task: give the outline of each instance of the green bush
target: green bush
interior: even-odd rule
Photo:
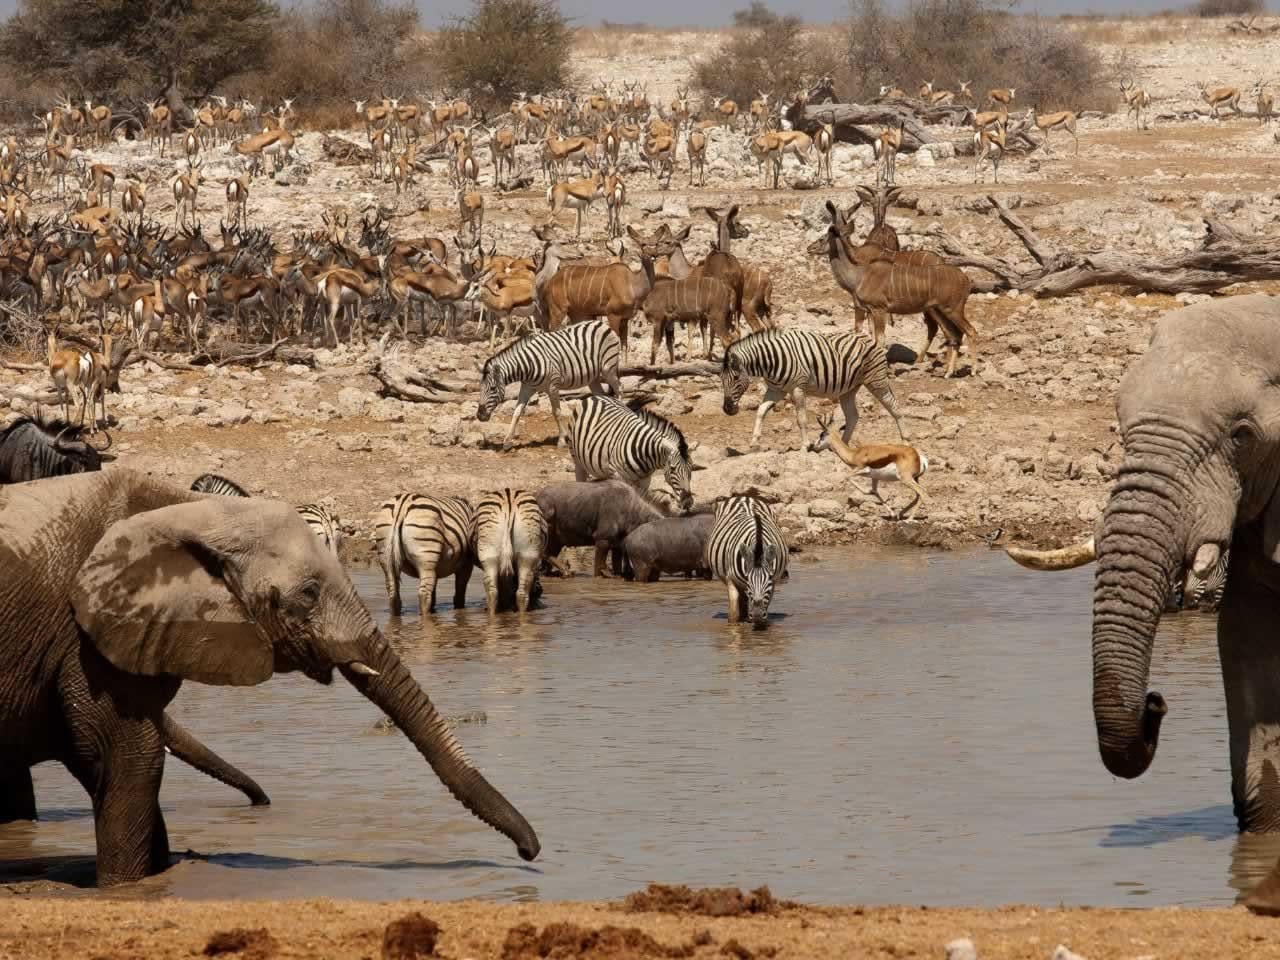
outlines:
[[[1242,16],[1248,16],[1260,14],[1265,10],[1265,0],[1199,0],[1192,7],[1192,12],[1201,17]]]

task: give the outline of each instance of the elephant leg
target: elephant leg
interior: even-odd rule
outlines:
[[[167,834],[158,799],[164,767],[164,743],[162,734],[149,717],[122,720],[112,732],[107,754],[90,774],[84,767],[85,761],[78,759],[68,766],[82,784],[91,783],[97,854],[97,883],[101,887],[134,881],[168,868],[170,855]]]
[[[20,820],[36,820],[37,816],[32,779],[28,767],[15,767],[0,770],[0,824]]]
[[[1240,830],[1261,833],[1280,832],[1280,648],[1276,647],[1273,617],[1280,597],[1261,584],[1248,579],[1248,571],[1233,564],[1219,617],[1218,641],[1227,705],[1234,810]]]

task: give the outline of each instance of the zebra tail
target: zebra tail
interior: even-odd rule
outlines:
[[[404,568],[404,549],[402,541],[404,514],[401,509],[397,509],[393,515],[391,527],[386,541],[383,546],[384,554],[384,562],[393,577],[399,577]]]
[[[498,559],[500,576],[505,578],[514,575],[514,530],[518,517],[514,509],[508,514],[506,527],[501,540]]]

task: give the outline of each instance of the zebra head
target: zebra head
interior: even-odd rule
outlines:
[[[750,385],[750,378],[742,368],[740,361],[732,352],[727,351],[721,374],[723,394],[723,410],[728,415],[734,415],[738,412],[740,400]]]
[[[479,422],[487,422],[492,414],[503,401],[505,393],[505,386],[495,364],[490,360],[485,365],[482,371],[482,378],[480,388],[480,400],[476,415]]]
[[[681,511],[687,512],[693,508],[694,500],[691,489],[692,479],[692,469],[687,445],[682,437],[677,441],[671,441],[668,448],[664,477],[671,490],[676,494]]]
[[[761,545],[750,543],[743,543],[738,547],[737,566],[743,572],[744,590],[748,619],[756,628],[765,627],[775,581],[775,573],[781,566],[776,545],[765,543]]]

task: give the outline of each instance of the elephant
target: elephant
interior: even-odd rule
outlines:
[[[336,559],[289,505],[195,493],[131,470],[120,468],[0,488],[0,655],[7,666],[0,676],[0,776],[20,785],[33,764],[60,761],[90,794],[94,816],[99,886],[133,881],[168,868],[169,845],[159,799],[166,743],[178,736],[165,710],[185,680],[220,685],[255,685],[278,673],[299,671],[316,682],[331,684],[334,669],[402,729],[452,794],[477,817],[511,839],[521,857],[531,861],[541,850],[537,835],[522,815],[471,763],[431,701],[383,637]]]
[[[1240,830],[1259,833],[1280,832],[1280,647],[1271,629],[1280,598],[1280,300],[1262,294],[1199,303],[1167,314],[1157,324],[1146,353],[1130,367],[1120,385],[1116,406],[1125,455],[1091,541],[1051,552],[1009,551],[1019,562],[1042,569],[1076,566],[1096,559],[1092,609],[1093,709],[1100,755],[1108,771],[1122,778],[1139,777],[1152,763],[1168,704],[1148,685],[1153,644],[1166,597],[1178,580],[1212,580],[1215,568],[1227,564],[1216,628],[1226,700],[1233,807]],[[1269,895],[1280,910],[1280,884],[1271,884]]]

